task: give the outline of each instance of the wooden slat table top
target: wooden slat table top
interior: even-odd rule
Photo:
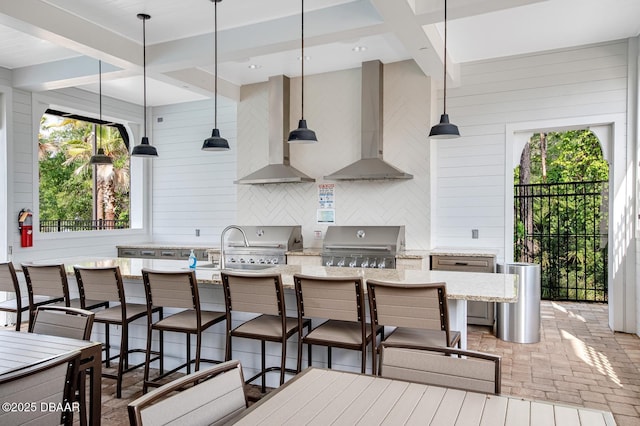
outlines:
[[[285,425],[322,425],[326,424],[345,425],[370,425],[374,424],[405,425],[416,424],[473,426],[490,425],[549,425],[614,426],[615,422],[610,412],[547,402],[526,400],[515,397],[477,393],[387,379],[373,376],[311,367],[249,408],[236,423],[240,425],[280,424]]]
[[[78,350],[85,353],[100,343],[32,333],[20,332],[12,330],[0,330],[0,375],[14,369],[26,366],[70,352]]]

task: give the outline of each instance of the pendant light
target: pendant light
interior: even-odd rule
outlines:
[[[301,67],[302,71],[301,76],[301,118],[299,121],[298,128],[290,132],[288,140],[289,143],[314,143],[318,141],[315,133],[313,130],[307,128],[307,124],[304,118],[304,63],[305,59],[304,50],[304,0],[301,0],[302,5],[301,22]]]
[[[207,138],[203,143],[202,150],[207,151],[224,151],[230,149],[228,141],[220,136],[220,132],[217,126],[217,68],[218,62],[217,58],[218,54],[217,35],[217,4],[223,0],[209,0],[214,3],[214,47],[215,51],[214,58],[214,91],[215,95],[214,102],[214,126],[211,137]]]
[[[146,84],[146,29],[145,25],[146,21],[151,18],[150,15],[141,13],[136,16],[143,21],[143,97],[144,105],[143,136],[140,144],[135,146],[132,151],[132,156],[145,157],[159,157],[156,148],[150,145],[147,135],[146,137],[147,125]]]
[[[102,74],[101,72],[102,68],[101,64],[101,60],[99,60],[99,124],[96,131],[97,137],[95,138],[98,149],[97,153],[92,156],[89,161],[89,164],[94,165],[108,165],[114,163],[111,157],[105,154],[104,150],[101,145],[102,137]]]
[[[444,57],[443,55],[444,73],[443,110],[443,114],[441,116],[439,124],[433,126],[428,137],[435,139],[448,139],[460,137],[460,134],[457,126],[449,122],[449,117],[446,111],[446,96],[447,66],[447,0],[444,0]]]

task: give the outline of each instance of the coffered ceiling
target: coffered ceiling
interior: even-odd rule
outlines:
[[[142,104],[142,22],[135,15],[146,12],[152,18],[146,22],[148,105],[160,105],[210,98],[213,94],[214,51],[213,47],[214,7],[211,0],[6,0],[0,2],[0,66],[12,70],[14,87],[35,91],[72,87],[97,91],[98,60],[103,60],[103,94]],[[458,67],[461,63],[633,37],[640,33],[640,0],[448,0],[448,45],[450,78],[453,84],[465,84],[459,78]],[[440,79],[442,74],[442,28],[444,0],[306,0],[305,8],[305,75],[358,67],[364,60],[380,59],[384,63],[413,58],[425,73]],[[218,4],[218,59],[219,93],[230,99],[238,99],[240,85],[266,81],[270,75],[284,74],[293,77],[300,75],[301,0],[224,0]]]

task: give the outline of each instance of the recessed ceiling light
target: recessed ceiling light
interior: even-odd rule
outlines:
[[[352,51],[357,52],[363,52],[367,50],[367,47],[365,46],[361,46],[359,45],[352,48]]]
[[[253,70],[261,68],[261,65],[257,64],[250,64],[248,67],[248,68]]]

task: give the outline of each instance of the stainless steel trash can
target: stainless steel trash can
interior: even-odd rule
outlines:
[[[497,303],[497,309],[496,334],[498,338],[506,341],[518,343],[536,343],[540,341],[540,308],[541,292],[540,265],[531,263],[510,263],[503,265],[499,264],[497,269],[498,273],[506,273],[518,275],[518,301],[514,303]]]

